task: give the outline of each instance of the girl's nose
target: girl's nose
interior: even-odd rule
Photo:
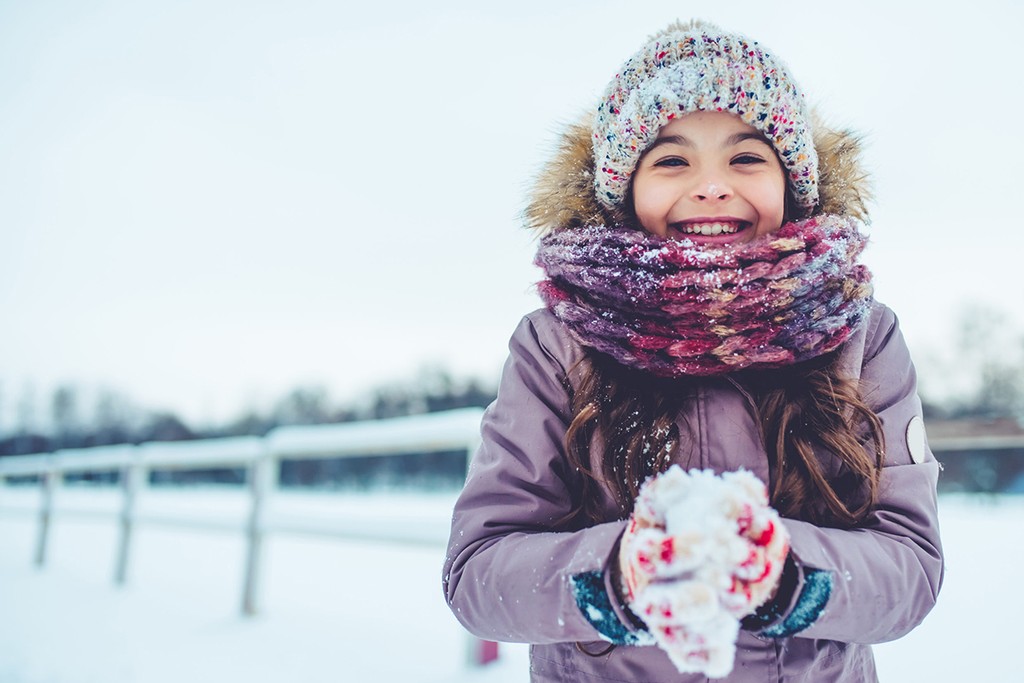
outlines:
[[[698,184],[693,193],[693,197],[700,201],[719,201],[727,199],[731,197],[732,191],[727,185],[710,181]]]

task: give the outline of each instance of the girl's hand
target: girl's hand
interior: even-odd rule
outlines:
[[[731,670],[740,620],[769,599],[777,587],[789,546],[788,535],[776,512],[768,505],[766,487],[752,474],[746,471],[725,473],[720,477],[709,471],[693,470],[687,473],[677,466],[645,482],[620,545],[619,561],[623,594],[629,606],[644,622],[681,671],[699,671],[719,677]]]

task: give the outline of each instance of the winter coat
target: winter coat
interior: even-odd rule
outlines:
[[[609,492],[602,493],[603,523],[568,532],[556,526],[570,512],[572,495],[582,476],[568,464],[564,443],[571,414],[569,393],[575,365],[585,353],[549,311],[541,310],[526,316],[513,334],[496,401],[485,411],[481,441],[455,509],[444,573],[446,597],[454,614],[471,633],[488,640],[531,643],[532,681],[705,681],[704,675],[681,675],[657,646],[638,644],[637,623],[610,587],[610,572],[626,522]],[[878,504],[863,522],[849,530],[819,527],[797,519],[785,519],[799,580],[793,599],[771,623],[740,633],[735,664],[728,681],[872,681],[877,679],[870,644],[899,638],[917,625],[932,608],[941,585],[943,566],[937,523],[936,490],[938,466],[925,441],[914,368],[893,311],[874,303],[869,318],[839,350],[844,375],[859,379],[862,396],[881,419],[886,444]],[[729,471],[744,467],[769,482],[768,457],[760,435],[753,400],[739,373],[699,380],[694,400],[688,401],[677,421],[679,441],[674,458],[683,466]],[[554,229],[577,222],[611,220],[592,198],[589,136],[586,124],[570,129],[561,152],[541,180],[528,214],[541,229]],[[826,133],[816,139],[821,165],[821,211],[863,216],[863,189],[856,163],[856,142],[844,134]],[[834,457],[822,450],[818,457],[834,467]]]

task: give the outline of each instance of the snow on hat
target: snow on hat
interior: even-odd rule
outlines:
[[[655,139],[660,128],[673,119],[695,111],[722,111],[737,114],[743,121],[761,132],[775,149],[787,174],[788,185],[797,203],[809,213],[818,200],[818,166],[805,99],[783,63],[755,41],[704,23],[674,24],[654,36],[626,62],[607,87],[594,120],[595,187],[598,199],[605,207],[614,209],[625,200],[631,177],[643,152]]]

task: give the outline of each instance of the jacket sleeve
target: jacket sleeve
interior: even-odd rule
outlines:
[[[455,506],[442,584],[451,610],[468,631],[481,638],[511,642],[546,643],[613,639],[629,642],[617,617],[623,608],[616,604],[607,609],[584,606],[583,597],[591,591],[607,603],[606,586],[609,558],[613,557],[625,522],[605,523],[574,532],[551,531],[571,507],[570,488],[577,473],[569,472],[563,445],[569,417],[569,398],[565,383],[566,339],[557,335],[554,321],[539,313],[524,319],[510,340],[510,354],[502,375],[496,401],[486,410],[481,427],[482,443],[471,462],[465,486]]]
[[[881,419],[886,447],[877,506],[864,522],[850,530],[817,527],[809,522],[786,519],[796,570],[791,602],[772,625],[760,632],[771,637],[797,636],[860,643],[879,643],[899,638],[920,623],[934,605],[943,579],[943,560],[938,528],[936,488],[939,466],[928,447],[923,428],[920,400],[917,395],[915,370],[893,312],[881,306],[881,314],[875,315],[865,343],[861,376],[861,394]]]

